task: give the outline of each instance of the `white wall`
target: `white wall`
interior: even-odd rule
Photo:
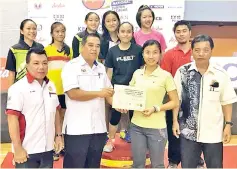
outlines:
[[[18,42],[20,33],[19,31],[20,23],[23,19],[27,18],[27,13],[28,8],[27,4],[27,0],[0,0],[0,48],[0,57],[6,57],[7,54],[10,47]]]

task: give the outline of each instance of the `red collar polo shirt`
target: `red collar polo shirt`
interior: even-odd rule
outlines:
[[[20,133],[20,137],[22,142],[22,147],[26,150],[28,154],[32,154],[45,152],[53,150],[54,146],[55,128],[55,119],[56,109],[60,107],[54,84],[46,78],[41,86],[38,81],[33,78],[28,72],[27,75],[23,78],[11,86],[8,91],[8,96],[6,114],[10,114],[18,116],[19,120]]]

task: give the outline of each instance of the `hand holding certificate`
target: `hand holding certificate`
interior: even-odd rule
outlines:
[[[145,110],[146,98],[146,94],[145,90],[135,87],[128,86],[122,85],[114,85],[114,90],[115,92],[113,96],[113,102],[112,107],[116,109],[120,109],[133,110],[141,111]]]

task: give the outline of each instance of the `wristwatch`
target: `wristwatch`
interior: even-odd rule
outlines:
[[[62,137],[64,135],[62,134],[56,134],[56,137]]]
[[[225,124],[225,125],[229,124],[232,128],[233,125],[233,122],[226,121]]]

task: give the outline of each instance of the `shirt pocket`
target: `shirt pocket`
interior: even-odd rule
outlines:
[[[85,74],[78,74],[77,79],[79,86],[79,87],[81,90],[90,91],[91,87],[91,75]]]
[[[215,102],[220,102],[220,93],[219,89],[214,88],[216,89],[210,91],[210,89],[207,93],[207,97],[208,101]]]

